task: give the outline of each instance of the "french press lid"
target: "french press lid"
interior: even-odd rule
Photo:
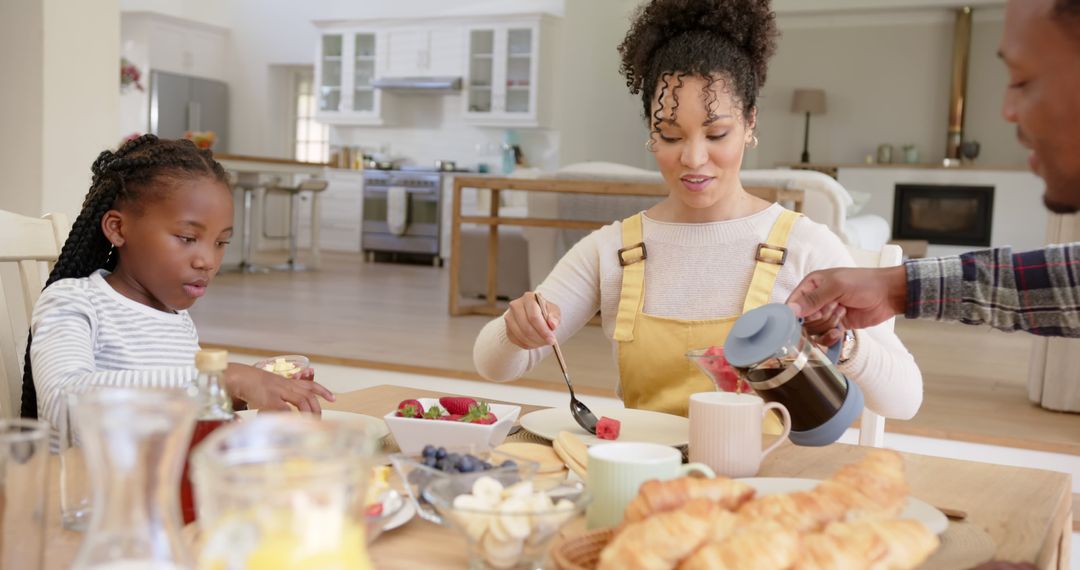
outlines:
[[[788,306],[780,303],[770,303],[744,313],[733,326],[724,345],[724,356],[730,364],[738,368],[748,368],[771,358],[783,356],[787,347],[799,347],[802,322]]]

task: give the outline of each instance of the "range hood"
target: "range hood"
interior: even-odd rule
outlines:
[[[385,90],[416,92],[443,93],[455,91],[460,91],[462,87],[462,77],[439,76],[433,77],[423,76],[425,77],[386,77],[375,79],[372,83],[374,88]]]

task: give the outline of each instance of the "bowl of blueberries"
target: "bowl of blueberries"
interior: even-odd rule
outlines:
[[[439,479],[450,478],[460,479],[464,482],[456,487],[470,488],[469,482],[483,475],[496,475],[502,481],[531,481],[539,468],[539,464],[504,452],[475,447],[451,448],[426,445],[420,454],[397,453],[390,456],[390,460],[404,485],[407,494],[421,517],[437,524],[443,524],[442,518],[424,494],[430,484]]]

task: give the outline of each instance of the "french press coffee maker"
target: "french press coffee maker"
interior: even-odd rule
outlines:
[[[792,427],[789,440],[802,446],[822,446],[836,442],[860,415],[864,405],[863,395],[857,384],[849,380],[834,367],[842,347],[839,342],[825,353],[803,333],[802,322],[787,305],[774,303],[746,312],[734,324],[724,345],[724,356],[755,392],[765,400],[783,404],[790,412]]]

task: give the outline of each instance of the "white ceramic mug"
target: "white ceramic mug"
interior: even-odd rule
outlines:
[[[704,392],[691,395],[689,407],[690,432],[689,461],[704,463],[720,475],[735,478],[756,476],[763,458],[779,446],[789,435],[791,428],[791,419],[788,411],[782,404],[774,402],[765,403],[758,395],[721,392]],[[782,416],[783,434],[771,445],[762,451],[762,423],[764,415],[774,409]]]
[[[650,479],[668,480],[695,472],[714,478],[714,473],[708,466],[694,463],[682,465],[682,454],[676,449],[662,444],[622,442],[593,445],[588,452],[588,486],[594,498],[587,511],[587,524],[590,529],[611,527],[621,523],[626,506],[636,495],[641,484]]]

